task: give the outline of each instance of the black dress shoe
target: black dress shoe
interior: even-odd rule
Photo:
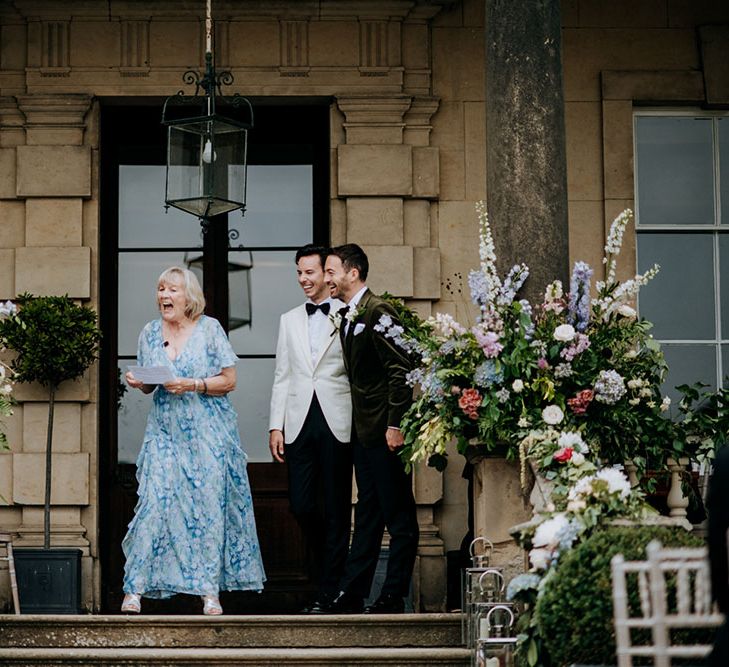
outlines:
[[[326,609],[332,602],[336,596],[336,593],[326,592],[318,594],[316,598],[310,603],[301,609],[301,614],[318,614],[327,613]]]
[[[378,598],[375,602],[364,609],[364,614],[395,614],[404,612],[404,598],[390,594],[386,594]]]
[[[363,599],[345,591],[341,591],[337,596],[332,599],[330,603],[322,607],[321,611],[313,611],[309,613],[330,614],[358,614],[363,612]]]

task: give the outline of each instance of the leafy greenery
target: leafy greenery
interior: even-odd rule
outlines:
[[[50,296],[36,297],[28,293],[17,296],[16,303],[20,312],[0,321],[0,339],[6,347],[14,351],[16,355],[10,366],[16,374],[15,380],[22,382],[38,382],[48,387],[58,387],[63,381],[75,379],[81,376],[95,360],[101,335],[96,324],[96,314],[90,307],[77,305],[67,296]]]
[[[544,588],[536,603],[535,617],[541,639],[545,645],[552,664],[559,667],[575,663],[590,664],[616,664],[611,589],[610,559],[621,552],[627,560],[645,560],[645,547],[656,538],[665,546],[679,546],[694,547],[703,545],[702,539],[681,528],[660,526],[616,527],[612,526],[596,532],[562,557],[552,575],[544,580]],[[639,603],[637,589],[633,587],[629,592],[630,605],[635,609]]]

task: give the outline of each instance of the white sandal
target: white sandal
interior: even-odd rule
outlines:
[[[221,605],[217,596],[205,595],[201,596],[204,604],[203,609],[203,614],[208,615],[215,616],[223,614],[223,609]]]
[[[121,607],[121,613],[130,613],[139,614],[141,610],[141,595],[132,593],[130,593],[125,595]]]

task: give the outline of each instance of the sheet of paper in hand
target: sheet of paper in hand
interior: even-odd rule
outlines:
[[[163,384],[175,379],[175,375],[169,367],[165,366],[146,366],[148,367],[128,365],[128,370],[136,379],[141,381],[145,384]]]

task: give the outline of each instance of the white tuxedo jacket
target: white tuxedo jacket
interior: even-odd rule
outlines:
[[[328,322],[326,340],[322,342],[318,359],[312,360],[309,337],[308,317],[304,303],[281,315],[276,355],[276,366],[270,406],[269,430],[283,430],[285,443],[293,442],[300,432],[306,417],[315,391],[325,419],[334,436],[341,442],[350,442],[352,411],[349,381],[344,366],[340,338],[333,324]],[[330,313],[335,313],[346,304],[333,298]]]

